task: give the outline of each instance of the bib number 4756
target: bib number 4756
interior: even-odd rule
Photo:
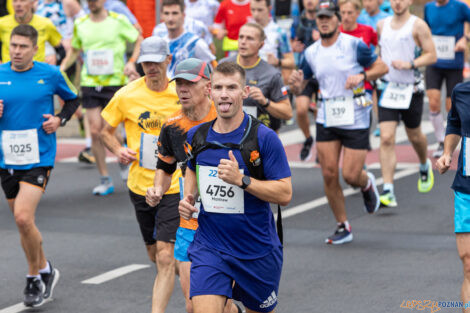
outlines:
[[[233,187],[224,186],[216,185],[208,185],[206,191],[207,194],[214,197],[226,197],[233,198],[235,194],[233,188]]]

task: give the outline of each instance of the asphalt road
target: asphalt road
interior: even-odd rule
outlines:
[[[453,194],[449,188],[455,171],[439,177],[435,170],[436,182],[433,190],[427,194],[417,193],[417,160],[411,151],[409,144],[405,142],[399,147],[400,177],[396,182],[395,187],[399,207],[392,209],[383,209],[374,215],[364,214],[361,194],[356,190],[347,190],[346,205],[354,236],[354,242],[341,246],[327,246],[323,240],[334,231],[335,221],[327,204],[325,204],[321,172],[313,163],[299,164],[297,160],[300,143],[286,146],[292,166],[294,196],[291,204],[284,210],[284,263],[277,312],[334,313],[345,312],[364,313],[417,311],[417,307],[405,308],[406,301],[421,300],[444,301],[458,301],[462,274],[460,261],[457,254],[453,229]],[[28,312],[115,313],[150,312],[151,294],[156,269],[148,260],[127,191],[119,176],[117,163],[109,164],[117,192],[107,197],[92,197],[91,191],[98,179],[97,171],[91,166],[75,163],[58,162],[46,192],[38,208],[37,223],[43,235],[45,252],[61,272],[61,279],[53,295],[54,300]],[[20,312],[26,265],[15,223],[5,200],[0,198],[0,313]],[[167,313],[185,312],[184,301],[177,280]],[[114,278],[110,273],[107,281],[90,284],[85,281],[117,269],[121,275],[128,268],[130,273]],[[379,179],[381,175],[372,151],[368,161],[371,170]],[[442,308],[440,312],[460,312],[460,309]],[[58,149],[78,150],[62,143]],[[424,308],[423,312],[437,312],[436,309]],[[429,135],[430,143],[433,143],[433,135]],[[63,150],[60,154],[65,160],[66,156]]]

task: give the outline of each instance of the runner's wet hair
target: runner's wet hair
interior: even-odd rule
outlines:
[[[29,38],[33,44],[33,46],[37,46],[38,34],[37,30],[33,27],[27,24],[20,24],[13,29],[10,36],[10,40],[13,36],[20,36]]]

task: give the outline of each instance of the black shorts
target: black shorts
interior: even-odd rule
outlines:
[[[82,95],[82,105],[85,109],[89,108],[93,108],[100,107],[103,109],[108,103],[114,95],[122,86],[102,86],[98,87],[81,87]]]
[[[180,197],[179,193],[177,194],[164,195],[159,204],[155,207],[151,207],[145,202],[145,197],[137,194],[129,190],[130,198],[135,208],[137,220],[145,243],[147,245],[153,245],[157,241],[175,243],[176,239],[176,232],[179,226],[180,218],[178,208]]]
[[[389,121],[394,121],[398,122],[402,119],[406,128],[412,129],[416,128],[420,126],[422,117],[423,110],[424,92],[419,92],[417,93],[413,93],[410,104],[409,108],[405,110],[384,108],[379,105],[378,108],[378,115],[379,123]],[[380,99],[383,90],[377,90],[378,99]]]
[[[6,198],[10,200],[15,199],[19,191],[20,187],[20,182],[28,184],[35,186],[39,188],[44,192],[47,185],[52,167],[38,167],[27,170],[14,170],[0,169],[0,176],[2,188],[5,194]]]
[[[313,95],[315,95],[315,101],[317,100],[318,88],[319,90],[319,85],[317,80],[313,78],[310,78],[307,83],[307,84],[300,94],[300,96],[306,96],[310,98],[312,98]]]
[[[325,127],[321,124],[317,123],[316,126],[316,137],[317,142],[322,142],[335,141],[339,140],[344,147],[352,149],[365,150],[369,149],[370,146],[369,141],[369,128],[363,129],[358,129],[350,130],[342,129],[334,127]]]
[[[446,86],[446,97],[451,97],[452,91],[457,84],[463,82],[463,69],[442,69],[431,66],[426,67],[425,76],[426,88],[427,90],[432,89],[436,89],[440,91],[442,86],[443,81],[445,78]]]

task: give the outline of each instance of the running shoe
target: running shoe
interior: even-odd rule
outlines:
[[[50,273],[41,273],[41,278],[45,285],[44,299],[48,299],[48,298],[52,297],[53,292],[54,288],[58,281],[60,277],[60,273],[57,269],[52,267],[51,261],[47,261],[49,264],[51,271]]]
[[[380,129],[381,128],[377,127],[374,132],[374,136],[376,137],[380,137]]]
[[[395,195],[389,190],[384,190],[380,195],[380,202],[381,206],[386,207],[397,207],[397,204]]]
[[[350,242],[353,240],[353,235],[351,231],[346,229],[344,223],[341,223],[337,228],[334,234],[327,238],[326,237],[325,243],[328,244],[338,245]]]
[[[311,135],[310,137],[306,139],[304,143],[300,152],[300,160],[303,161],[307,161],[311,158],[312,154],[311,155],[311,150],[313,143],[313,138]]]
[[[371,182],[371,184],[367,190],[362,190],[363,200],[364,198],[365,211],[370,214],[376,213],[379,208],[380,204],[380,202],[379,195],[375,180],[375,176],[370,172],[367,172],[367,176],[368,176]]]
[[[41,279],[36,277],[26,277],[26,286],[24,290],[24,305],[28,307],[36,307],[41,306],[44,302],[44,296],[45,286]]]
[[[93,189],[93,194],[103,196],[108,195],[114,192],[114,186],[110,178],[104,177],[105,178],[101,178],[101,180],[100,184]]]
[[[427,171],[420,171],[419,175],[418,186],[418,191],[422,193],[426,193],[430,191],[433,187],[434,183],[434,178],[431,161],[427,158],[427,163],[428,167]]]
[[[80,162],[90,164],[94,164],[95,162],[95,157],[92,155],[91,148],[86,148],[80,152],[78,156],[79,163]]]
[[[444,149],[444,144],[443,142],[439,142],[437,149],[433,152],[433,158],[439,158],[443,155]]]

